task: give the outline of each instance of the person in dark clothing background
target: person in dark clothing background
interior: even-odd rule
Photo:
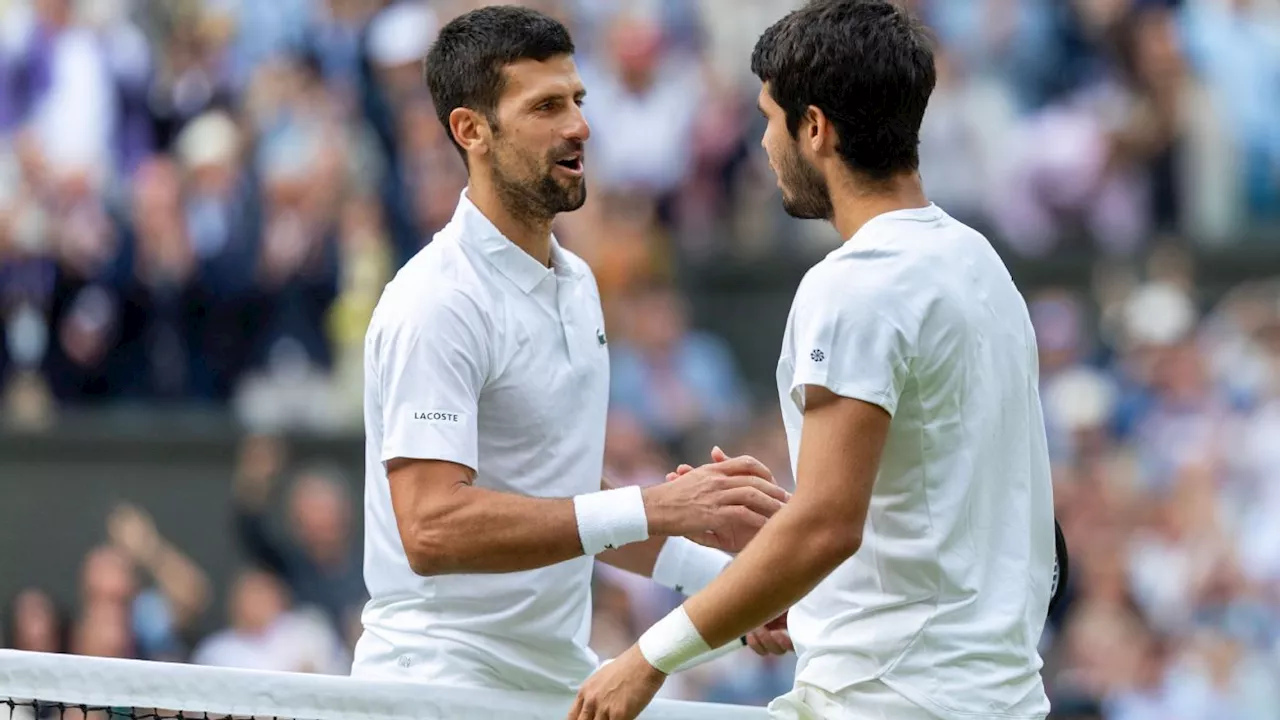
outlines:
[[[275,437],[255,436],[244,441],[233,490],[235,530],[240,545],[254,563],[282,578],[290,590],[296,604],[313,606],[322,611],[340,633],[359,630],[358,613],[366,599],[360,549],[351,532],[351,503],[346,482],[335,472],[320,466],[307,467],[296,475],[287,492],[287,532],[282,533],[273,527],[269,514],[274,492],[287,464],[287,451],[282,441]]]

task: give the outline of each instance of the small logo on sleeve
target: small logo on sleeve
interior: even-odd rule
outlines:
[[[597,338],[599,346],[604,347],[607,343],[607,338],[603,329],[599,328],[597,330]]]
[[[419,411],[415,411],[412,418],[416,421],[422,421],[432,423],[450,423],[455,424],[460,422],[460,417],[458,413],[434,411],[427,412]]]
[[[814,349],[810,354],[810,359],[815,362],[823,362],[825,359],[825,354],[822,350],[818,349]]]

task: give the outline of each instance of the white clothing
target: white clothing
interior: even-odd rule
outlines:
[[[192,663],[198,665],[282,672],[306,672],[324,674],[341,674],[349,662],[342,640],[324,618],[311,612],[287,612],[278,618],[262,633],[250,634],[228,628],[213,634],[201,642],[193,651]]]
[[[1050,467],[1038,385],[1037,347],[1027,307],[999,257],[984,237],[932,206],[878,215],[808,272],[799,287],[787,326],[776,377],[794,470],[800,449],[805,385],[820,385],[839,395],[878,405],[892,416],[860,548],[790,611],[788,625],[799,656],[797,680],[832,694],[874,679],[940,718],[1043,718],[1048,710],[1037,647],[1046,618],[1055,547]]]
[[[609,384],[609,361],[598,289],[587,264],[553,242],[551,270],[508,241],[463,193],[453,220],[389,282],[374,313],[366,340],[365,379],[366,474],[365,579],[371,598],[363,613],[364,632],[357,646],[353,675],[472,686],[554,691],[576,688],[599,664],[588,646],[591,621],[590,583],[593,558],[581,557],[544,568],[505,574],[418,576],[409,567],[394,516],[384,462],[397,457],[449,461],[475,470],[476,487],[537,497],[567,497],[600,490]]]
[[[933,715],[899,695],[879,681],[871,681],[845,689],[838,696],[812,686],[798,683],[794,690],[774,700],[768,707],[769,719],[774,720],[936,720]]]

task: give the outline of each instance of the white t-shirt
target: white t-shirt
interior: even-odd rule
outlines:
[[[932,206],[878,215],[808,272],[799,287],[787,326],[776,377],[794,469],[803,426],[804,385],[822,386],[839,395],[877,404],[893,415],[859,550],[790,611],[789,626],[799,654],[797,680],[833,693],[874,678],[943,718],[1042,718],[1048,711],[1037,647],[1046,618],[1054,552],[1052,492],[1047,445],[1038,390],[1037,348],[1026,305],[1000,259],[984,237]]]
[[[540,569],[514,573],[419,577],[408,565],[394,515],[384,462],[395,457],[447,460],[476,470],[476,487],[537,497],[567,497],[600,490],[609,382],[609,361],[598,289],[588,266],[554,243],[550,270],[505,238],[463,194],[454,218],[387,286],[374,313],[366,338],[365,395],[366,459],[365,516],[365,580],[371,597],[363,613],[364,632],[357,646],[353,674],[456,685],[554,691],[578,686],[596,667],[599,659],[589,650],[592,558],[582,557]]]
[[[201,665],[270,671],[336,674],[342,673],[350,660],[345,651],[341,639],[324,618],[314,613],[295,611],[283,614],[261,633],[251,634],[228,628],[208,636],[193,651],[191,663]]]

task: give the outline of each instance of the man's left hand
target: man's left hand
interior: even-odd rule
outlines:
[[[597,670],[583,685],[568,715],[568,720],[633,720],[649,705],[668,677],[653,667],[643,656],[638,647],[634,645],[615,660]]]

